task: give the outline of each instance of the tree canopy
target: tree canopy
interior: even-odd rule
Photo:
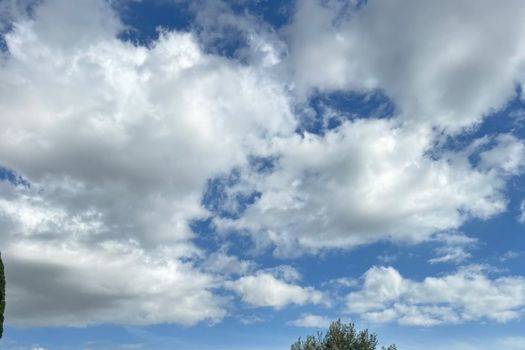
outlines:
[[[344,324],[339,319],[338,321],[332,322],[326,334],[320,332],[315,335],[308,336],[303,341],[300,337],[298,341],[291,345],[291,350],[376,350],[378,346],[378,337],[373,333],[371,333],[367,330],[357,331],[353,323]],[[383,350],[398,350],[394,344],[387,347],[382,347]]]

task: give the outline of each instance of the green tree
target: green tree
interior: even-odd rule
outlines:
[[[301,338],[291,346],[291,350],[376,350],[378,345],[378,340],[376,335],[367,330],[357,331],[353,323],[344,324],[339,319],[338,321],[332,322],[326,334],[320,333],[308,336],[303,341]],[[397,350],[396,345],[389,345],[391,346],[381,348],[384,350]]]
[[[5,307],[5,283],[4,266],[1,257],[1,253],[0,255],[0,338],[2,338],[3,332],[4,315]]]

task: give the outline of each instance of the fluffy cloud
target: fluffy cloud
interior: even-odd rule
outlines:
[[[478,266],[472,266],[461,269],[454,273],[439,277],[428,277],[420,282],[404,278],[397,270],[391,267],[373,267],[364,274],[364,282],[361,290],[350,293],[347,297],[347,312],[358,314],[371,321],[378,322],[396,321],[401,324],[428,326],[445,323],[459,323],[484,319],[505,322],[522,316],[525,305],[525,279],[521,277],[508,276],[504,277],[492,278]]]
[[[316,315],[310,314],[303,314],[301,317],[289,323],[292,325],[297,327],[312,328],[327,328],[330,324],[330,320],[327,318],[323,316]]]
[[[482,121],[485,115],[500,107],[514,95],[516,86],[524,81],[525,50],[519,38],[525,34],[525,10],[519,1],[512,1],[507,6],[495,8],[490,0],[474,5],[468,2],[445,1],[429,4],[419,1],[383,1],[375,0],[351,12],[339,2],[299,1],[294,19],[285,32],[291,50],[284,63],[290,73],[292,90],[301,100],[313,91],[354,90],[362,92],[383,90],[397,106],[397,113],[390,119],[364,118],[347,121],[321,135],[306,134],[276,139],[271,148],[277,160],[273,172],[266,176],[247,175],[260,197],[238,220],[218,219],[215,224],[222,231],[235,230],[251,234],[259,245],[275,245],[277,255],[294,255],[306,250],[313,252],[323,248],[347,248],[380,240],[415,243],[431,239],[434,234],[457,229],[471,218],[487,219],[506,210],[505,188],[508,178],[523,173],[525,162],[525,146],[522,140],[510,134],[481,137],[459,150],[440,150],[443,138],[460,133]],[[463,248],[443,247],[433,262],[465,260],[469,255]],[[507,26],[494,26],[501,19]]]
[[[316,88],[328,90],[341,89],[383,89],[399,106],[404,120],[430,125],[455,131],[464,126],[479,122],[483,115],[503,104],[512,96],[517,83],[523,83],[525,76],[525,48],[521,39],[525,34],[525,9],[519,0],[508,1],[505,6],[494,6],[494,2],[485,0],[474,3],[469,1],[446,1],[432,2],[413,0],[382,1],[378,0],[369,1],[357,11],[348,12],[341,2],[299,1],[295,19],[288,30],[290,45],[289,63],[297,89],[303,95]]]
[[[256,274],[242,277],[235,281],[227,282],[226,287],[237,293],[241,298],[243,302],[255,307],[272,307],[276,309],[280,309],[287,305],[292,304],[303,305],[309,303],[318,304],[325,303],[323,294],[311,287],[303,287],[278,278],[269,272],[259,270]]]
[[[29,326],[81,326],[100,323],[149,324],[169,322],[191,325],[203,320],[218,321],[225,315],[223,302],[209,289],[217,284],[211,276],[195,270],[191,263],[183,263],[178,260],[181,253],[168,248],[149,253],[132,243],[105,242],[88,249],[77,243],[50,244],[23,241],[10,245],[7,250],[9,267],[7,272],[9,304],[7,316],[11,324]]]
[[[440,231],[457,229],[468,219],[474,217],[485,219],[505,210],[507,202],[504,191],[507,177],[520,172],[525,155],[523,142],[510,135],[503,135],[490,142],[475,142],[463,151],[445,152],[432,158],[428,152],[434,136],[425,129],[408,129],[399,127],[392,120],[358,120],[348,122],[322,136],[307,134],[303,137],[298,136],[273,143],[279,158],[273,173],[253,179],[255,189],[262,194],[259,200],[247,210],[239,220],[216,220],[220,229],[234,228],[252,233],[263,244],[277,245],[277,253],[283,255],[297,254],[297,247],[312,251],[324,248],[338,248],[351,247],[384,239],[400,242],[422,242]],[[476,164],[472,163],[469,157],[476,155],[482,159]]]
[[[245,260],[241,260],[235,256],[229,255],[224,250],[220,250],[213,253],[208,256],[203,266],[205,270],[218,274],[231,275],[244,275],[250,272],[255,269],[255,265],[253,262]]]
[[[11,324],[33,326],[83,325],[106,322],[133,324],[145,324],[165,322],[175,322],[189,325],[204,320],[216,321],[221,319],[225,313],[222,300],[213,294],[213,289],[219,285],[213,276],[199,271],[193,263],[202,253],[188,241],[182,240],[156,247],[143,246],[135,236],[113,237],[100,213],[94,210],[73,212],[67,208],[49,202],[56,199],[39,195],[36,190],[14,187],[6,183],[0,183],[0,225],[4,233],[0,238],[3,256],[6,260],[9,304],[7,308],[7,316]]]
[[[509,134],[500,134],[493,140],[497,143],[497,147],[494,147],[480,154],[480,167],[493,171],[498,171],[511,174],[516,174],[522,172],[525,166],[525,145],[521,142],[517,142],[517,138]]]
[[[293,132],[295,123],[283,86],[257,69],[204,53],[191,33],[165,33],[149,47],[137,47],[116,38],[123,26],[106,1],[89,0],[75,5],[68,1],[50,0],[37,5],[31,18],[19,16],[5,37],[8,52],[0,56],[0,97],[2,128],[0,132],[0,164],[15,170],[31,183],[30,189],[2,184],[0,201],[1,247],[10,269],[8,320],[22,324],[71,325],[103,322],[140,323],[176,322],[190,324],[203,320],[218,320],[224,313],[220,299],[212,294],[216,284],[212,272],[202,272],[195,262],[203,253],[190,242],[193,237],[189,222],[209,215],[200,203],[206,180],[245,162],[250,154],[257,154],[267,141]],[[42,281],[32,288],[37,277]]]

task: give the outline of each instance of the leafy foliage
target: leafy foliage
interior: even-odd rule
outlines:
[[[353,323],[344,324],[339,319],[338,321],[332,322],[326,334],[324,336],[320,331],[316,336],[310,335],[305,340],[300,339],[291,346],[291,350],[376,350],[378,345],[378,340],[376,335],[367,330],[357,331]],[[394,344],[387,347],[382,347],[382,350],[398,350]]]
[[[0,338],[2,338],[3,332],[4,315],[5,307],[5,282],[4,267],[0,254]]]

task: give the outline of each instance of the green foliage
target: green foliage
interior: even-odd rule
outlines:
[[[314,336],[310,335],[304,340],[300,339],[291,346],[291,350],[376,350],[378,345],[378,340],[376,335],[368,332],[368,330],[357,331],[353,323],[345,324],[339,320],[330,324],[327,334],[319,333]],[[384,346],[382,350],[397,350],[396,345],[391,345],[386,348]]]
[[[5,282],[4,267],[0,254],[0,338],[2,338],[3,332],[4,315],[5,307]]]

